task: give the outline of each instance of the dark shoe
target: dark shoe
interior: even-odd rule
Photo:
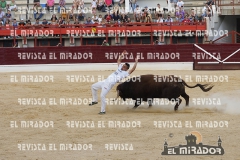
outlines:
[[[92,103],[88,105],[91,106],[97,104],[99,102],[92,102]]]
[[[98,114],[102,115],[106,113],[107,112],[99,112]]]

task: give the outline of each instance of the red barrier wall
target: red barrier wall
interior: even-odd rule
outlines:
[[[46,47],[24,48],[1,48],[0,53],[0,65],[6,65],[29,64],[53,64],[76,63],[112,63],[116,61],[123,50],[127,50],[129,54],[127,58],[123,62],[133,62],[136,56],[140,56],[139,62],[193,62],[195,57],[197,61],[204,62],[208,61],[217,62],[215,60],[197,48],[192,44],[178,45],[137,45],[115,46],[91,46],[69,47]],[[240,44],[201,44],[200,47],[201,47],[218,58],[222,60],[240,48]],[[240,53],[237,53],[230,58],[225,62],[240,62]],[[73,59],[74,55],[77,55],[77,59]],[[149,56],[152,52],[152,58]]]

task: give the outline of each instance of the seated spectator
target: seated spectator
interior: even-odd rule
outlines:
[[[12,17],[10,9],[9,9],[5,15],[4,22],[6,22],[6,20],[10,20],[11,22],[12,18]]]
[[[3,22],[4,25],[5,23],[5,14],[2,10],[2,8],[0,8],[0,18]]]
[[[6,29],[9,30],[11,25],[10,24],[10,20],[8,20],[10,19],[6,20],[5,25]],[[10,38],[9,36],[8,38]]]
[[[109,23],[112,19],[112,17],[108,11],[107,15],[104,16],[104,19]]]
[[[1,0],[0,3],[0,8],[5,9],[6,9],[7,5],[6,0]]]
[[[80,24],[79,20],[77,18],[74,22],[75,25]]]
[[[160,14],[159,13],[158,18],[156,22],[158,23],[162,23],[166,21],[164,20],[162,14]]]
[[[131,20],[129,16],[127,19],[127,23],[131,23]]]
[[[96,7],[97,9],[97,4],[96,0],[93,0],[91,3],[92,12],[95,13]]]
[[[118,21],[120,18],[119,13],[118,15],[118,10],[117,12],[115,11],[112,16],[112,18],[114,21]]]
[[[77,15],[77,19],[80,21],[83,21],[85,17],[85,16],[82,12]]]
[[[57,22],[58,25],[63,25],[65,23],[63,19],[60,17],[59,18]]]
[[[136,21],[137,16],[139,18],[141,18],[141,11],[139,7],[139,5],[137,5],[135,10],[134,11],[134,20]]]
[[[84,9],[84,0],[79,0],[79,9]]]
[[[16,19],[13,19],[12,25],[15,29],[16,28],[18,27],[18,23],[17,23]]]
[[[47,10],[50,11],[50,7],[52,7],[51,13],[54,9],[55,0],[47,0]]]
[[[212,14],[212,10],[209,8],[208,7],[207,13],[207,17],[209,17],[210,22],[211,20]]]
[[[61,18],[66,20],[67,18],[67,16],[66,9],[61,9]]]
[[[130,0],[130,3],[133,14],[137,5],[136,1],[137,3],[137,0]]]
[[[15,11],[16,13],[17,9],[17,6],[15,0],[10,0],[12,1],[8,4],[8,8],[6,8],[12,10],[10,11]]]
[[[71,23],[70,19],[68,19],[65,24],[66,25],[71,25]],[[70,28],[68,27],[67,27],[65,28]]]
[[[79,7],[79,0],[73,0],[73,8],[78,9]]]
[[[185,12],[183,8],[182,7],[178,9],[178,8],[177,6],[176,17],[180,17],[179,16],[181,13],[181,17],[185,17]]]
[[[147,16],[151,16],[150,11],[149,11],[147,6],[145,6],[141,14],[142,23],[143,22],[144,22]]]
[[[93,24],[93,22],[89,16],[85,23],[86,25]]]
[[[98,18],[98,23],[101,24],[101,23],[103,19],[102,20],[102,15],[100,14]]]
[[[53,14],[50,20],[51,20],[51,24],[56,24],[57,20],[58,20],[55,14]]]
[[[92,17],[92,21],[98,21],[98,17],[95,13]]]
[[[65,4],[66,4],[65,0],[59,0],[58,13],[60,13],[60,10],[64,8],[65,9],[66,9]]]
[[[163,14],[163,8],[159,5],[161,4],[157,4],[155,16],[158,17],[159,14]]]
[[[109,43],[105,40],[104,40],[101,46],[109,46]]]
[[[146,23],[152,23],[152,20],[150,16],[147,16],[145,22]]]
[[[181,22],[186,23],[187,23],[191,22],[189,18],[186,16],[185,17],[183,21]]]
[[[39,19],[36,19],[36,21],[34,25],[36,26],[40,25]]]
[[[173,22],[173,20],[169,14],[166,20],[165,18],[165,22]]]
[[[48,25],[48,21],[45,19],[43,19],[42,25]]]
[[[136,19],[136,22],[141,22],[141,20],[138,16]]]
[[[120,18],[120,20],[122,23],[126,23],[128,18],[129,17],[125,14],[127,13],[123,13]],[[139,19],[140,19],[140,18],[139,17]]]
[[[182,0],[178,0],[177,5],[177,7],[182,8],[180,7],[184,7],[184,2]]]
[[[103,0],[99,0],[97,4],[97,10],[102,11],[102,10],[104,7],[105,1]]]
[[[120,0],[118,4],[121,8],[121,5],[126,1],[124,0]]]
[[[76,14],[74,12],[74,8],[73,8],[70,10],[69,11],[67,15],[67,20],[71,20],[75,21],[76,17]]]
[[[42,8],[39,2],[35,3],[37,4],[34,4],[33,10],[34,14],[34,19],[41,19],[43,15],[42,10]],[[37,16],[38,14],[38,18]]]
[[[206,4],[209,6],[212,5],[214,5],[214,0],[208,0]]]
[[[18,25],[20,27],[26,26],[25,25],[24,20],[22,18]]]
[[[184,19],[184,17],[182,17],[182,14],[178,14],[180,15],[176,16],[176,21],[178,22],[182,22]]]

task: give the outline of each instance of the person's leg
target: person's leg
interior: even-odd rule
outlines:
[[[39,17],[37,18],[40,19],[41,19],[43,15],[43,13],[40,13]]]
[[[35,11],[34,13],[34,19],[38,19],[36,17],[37,13]]]
[[[108,92],[109,92],[111,88],[110,88],[103,86],[102,89],[100,97],[101,95],[101,109],[100,113],[105,113],[106,111],[105,112],[106,104],[106,96]]]
[[[98,102],[97,91],[97,90],[102,88],[102,86],[103,82],[96,82],[98,83],[94,83],[91,87],[92,93],[92,99],[93,97],[92,102]]]

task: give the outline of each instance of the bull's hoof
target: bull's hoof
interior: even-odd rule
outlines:
[[[148,108],[151,108],[153,106],[151,105],[150,104]]]
[[[174,108],[174,111],[177,111],[178,109],[179,108]]]
[[[134,107],[131,109],[137,109],[139,107]]]

